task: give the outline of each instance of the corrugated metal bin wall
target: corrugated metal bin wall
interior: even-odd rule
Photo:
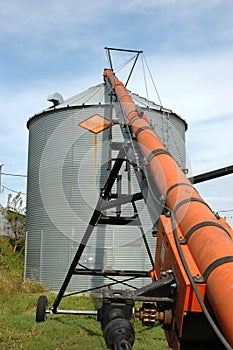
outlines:
[[[99,193],[107,178],[108,152],[108,129],[96,135],[83,129],[79,126],[80,122],[95,114],[103,116],[108,119],[110,111],[109,105],[94,106],[78,106],[74,108],[64,108],[45,111],[29,120],[28,184],[27,207],[27,245],[25,271],[25,276],[39,280],[52,290],[58,290],[61,285],[88,223],[98,198]],[[139,230],[129,226],[110,226],[100,225],[95,228],[92,236],[85,249],[80,262],[88,268],[125,269],[132,269],[149,270],[151,266]],[[174,155],[181,167],[185,167],[185,157],[184,136],[185,126],[181,119],[170,114],[145,109],[155,126],[158,134]],[[72,291],[91,288],[101,285],[103,281],[101,277],[73,276],[67,291]],[[142,201],[137,204],[139,212],[153,255],[155,248],[155,239],[151,233],[152,224],[145,205]],[[118,141],[122,139],[120,128],[116,124],[113,128],[113,138]],[[136,178],[132,171],[131,185],[134,193],[139,190]],[[131,284],[139,287],[149,282],[141,279]],[[129,204],[123,212],[128,215],[132,210]],[[172,137],[169,127],[175,130],[176,136]],[[124,168],[121,174],[124,178]]]

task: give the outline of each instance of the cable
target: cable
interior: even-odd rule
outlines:
[[[143,56],[141,56],[142,65],[143,73],[144,82],[146,91],[146,95],[148,101],[149,99],[148,88],[146,78],[145,67],[144,63]]]
[[[178,234],[176,227],[176,223],[173,211],[169,208],[165,207],[171,214],[172,227],[173,229],[176,245],[184,268],[197,298],[200,305],[210,325],[217,336],[222,343],[226,348],[228,350],[232,350],[231,346],[227,341],[215,323],[205,305],[201,297],[188,266],[186,261],[182,250],[180,244]]]
[[[7,187],[3,185],[2,184],[2,189],[3,189],[1,192],[5,191],[4,190],[5,189],[11,192],[15,193],[19,193],[19,192],[23,195],[25,195],[27,194],[23,192],[14,190]]]
[[[1,175],[13,176],[22,177],[27,177],[27,175],[16,174],[8,173],[1,172]]]
[[[233,210],[233,209],[228,209],[230,210],[219,210],[216,212],[232,212]]]
[[[142,54],[143,56],[143,58],[145,62],[147,68],[151,79],[153,85],[159,101],[160,105],[163,106],[161,99],[156,86],[152,75],[147,62],[144,54]]]
[[[135,55],[129,59],[119,66],[117,68],[116,66],[115,73],[117,73],[125,67],[134,59],[135,59],[136,55]]]

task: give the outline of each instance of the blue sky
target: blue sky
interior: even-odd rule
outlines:
[[[187,135],[187,148],[192,167],[193,175],[225,166],[233,163],[232,142],[233,113],[233,0],[143,0],[114,1],[110,0],[87,1],[79,0],[61,1],[37,0],[0,0],[0,42],[1,46],[0,65],[0,122],[0,163],[4,164],[3,169],[4,173],[27,174],[27,151],[28,133],[25,125],[28,118],[50,105],[46,100],[49,93],[57,91],[67,98],[101,82],[103,69],[107,64],[104,46],[143,50],[156,84],[164,106],[173,110],[187,121],[189,128]],[[199,185],[200,192],[215,210],[233,209],[233,175]],[[26,192],[26,179],[3,175],[1,184],[5,186],[0,202],[4,203],[9,192],[6,187],[18,191]],[[144,84],[140,75],[132,80],[131,90],[145,96]],[[156,102],[156,95],[151,94],[150,98]],[[229,212],[226,216],[232,216],[233,212]]]

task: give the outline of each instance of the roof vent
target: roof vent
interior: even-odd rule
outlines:
[[[48,95],[47,100],[48,101],[53,103],[54,105],[55,106],[56,106],[63,102],[64,101],[62,95],[60,93],[56,92],[55,93]]]

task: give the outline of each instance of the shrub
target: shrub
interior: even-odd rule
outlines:
[[[5,293],[28,292],[34,293],[38,292],[42,292],[47,289],[40,283],[32,280],[27,279],[23,282],[23,275],[24,257],[22,253],[13,251],[13,248],[9,241],[9,236],[0,236],[0,292],[1,294]]]

